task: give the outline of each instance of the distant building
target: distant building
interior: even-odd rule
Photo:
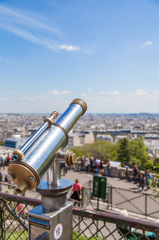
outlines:
[[[95,140],[94,135],[92,131],[81,131],[81,134],[79,134],[80,142],[81,145],[89,144],[94,143]]]
[[[25,138],[9,138],[11,139],[7,139],[4,144],[4,147],[13,148],[19,149],[20,147],[24,145],[24,143],[28,140]]]
[[[149,155],[151,159],[151,161],[154,161],[155,160],[157,156],[151,153],[149,153]]]
[[[69,138],[68,142],[67,147],[68,148],[75,146],[80,146],[81,144],[80,145],[80,140],[79,135],[72,133],[70,135],[69,133]]]
[[[113,142],[113,137],[110,135],[106,135],[98,134],[96,138],[98,140],[104,140],[108,141]]]
[[[14,148],[19,148],[17,147],[18,143],[18,140],[16,139],[7,139],[4,144],[5,147]]]
[[[69,139],[67,147],[68,148],[75,146],[82,146],[82,145],[94,143],[94,135],[92,131],[82,131],[79,133],[78,133],[74,131],[74,133],[69,133]]]

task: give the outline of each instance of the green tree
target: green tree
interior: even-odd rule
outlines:
[[[155,181],[152,181],[153,192],[155,195],[155,197],[159,197],[159,159],[158,157],[152,162],[153,161],[148,161],[148,166],[147,166],[149,169],[152,175],[154,173],[156,174]]]
[[[140,169],[144,169],[147,164],[150,164],[150,157],[148,154],[148,149],[145,145],[144,143],[144,139],[141,137],[139,137],[131,141],[126,138],[122,139],[119,140],[118,145],[118,151],[117,149],[118,157],[118,161],[120,161],[122,163],[132,165],[134,161]]]
[[[77,156],[85,156],[90,158],[92,155],[96,160],[96,158],[103,159],[105,161],[107,161],[108,158],[111,158],[111,160],[117,160],[117,147],[116,145],[111,143],[107,141],[101,140],[97,140],[99,141],[95,141],[95,143],[91,144],[84,145],[83,147],[74,147],[70,149],[75,152]]]
[[[4,146],[4,142],[2,141],[0,141],[0,146]]]
[[[144,139],[143,137],[139,137],[135,139],[131,141],[130,140],[131,152],[131,163],[135,161],[140,169],[144,169],[150,159],[150,156],[148,154],[148,148],[145,146]]]
[[[130,164],[131,160],[131,149],[130,142],[127,138],[123,138],[119,140],[117,144],[118,148],[117,147],[118,161],[125,164]]]

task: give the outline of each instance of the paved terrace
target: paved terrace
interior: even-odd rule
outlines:
[[[114,177],[108,177],[107,175],[107,183],[111,184],[114,187],[119,188],[123,188],[128,190],[132,190],[137,192],[141,192],[141,188],[139,189],[137,185],[138,184],[134,184],[133,181],[128,181],[125,179]],[[66,178],[71,180],[74,182],[77,177],[82,185],[91,180],[93,180],[93,173],[87,173],[83,171],[80,171],[68,170],[66,175],[61,177],[64,178]],[[38,195],[39,194],[33,191],[27,191],[26,194],[27,197],[34,197]],[[4,168],[6,169],[1,168],[1,170],[3,177],[3,182],[5,177],[5,176],[7,173],[7,167]],[[5,192],[7,188],[7,187],[2,185],[2,191]],[[147,190],[149,191],[143,191],[147,193],[152,193],[152,190]],[[46,178],[46,174],[45,177],[43,178]]]

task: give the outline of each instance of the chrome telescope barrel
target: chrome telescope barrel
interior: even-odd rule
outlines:
[[[52,163],[53,157],[54,157],[56,153],[66,146],[68,142],[68,133],[72,128],[79,118],[83,115],[84,111],[83,107],[77,102],[77,103],[73,101],[68,108],[61,116],[53,125],[48,131],[46,135],[33,151],[24,160],[27,164],[31,166],[36,170],[40,177],[41,178],[51,165]]]
[[[50,128],[45,129],[40,127],[39,129],[40,135],[39,132],[33,141],[30,145],[29,141],[25,148],[25,144],[22,150],[27,153],[24,155],[22,160],[19,159],[12,161],[8,168],[8,175],[12,178],[14,183],[18,185],[17,190],[18,193],[24,193],[28,189],[32,189],[36,188],[39,184],[40,180],[47,171],[51,165],[55,160],[56,154],[60,151],[67,145],[68,141],[68,133],[72,128],[78,120],[85,112],[87,109],[87,105],[83,100],[79,99],[75,99],[57,121],[50,126]],[[72,153],[68,153],[70,162],[74,160]],[[19,154],[19,150],[17,150],[17,154]],[[30,148],[31,144],[34,145]]]
[[[19,150],[15,150],[13,153],[13,155],[14,159],[18,159],[21,160],[26,154],[33,145],[37,139],[39,139],[46,129],[52,124],[53,124],[53,118],[54,120],[57,116],[58,114],[55,110],[50,116],[49,118],[45,118],[44,121],[44,122],[39,128],[26,142]]]

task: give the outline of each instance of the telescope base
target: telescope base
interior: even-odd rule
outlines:
[[[67,202],[66,206],[56,211],[48,213],[45,213],[42,205],[39,206],[29,211],[29,240],[59,240],[57,239],[64,240],[72,240],[72,204]]]
[[[73,182],[67,179],[61,179],[60,181],[60,185],[59,185],[55,188],[51,188],[50,183],[49,185],[47,180],[45,180],[41,181],[39,185],[36,189],[36,191],[40,193],[42,197],[42,202],[43,208],[45,212],[50,212],[55,211],[61,208],[66,206],[66,198],[67,194],[72,188],[72,186]]]

